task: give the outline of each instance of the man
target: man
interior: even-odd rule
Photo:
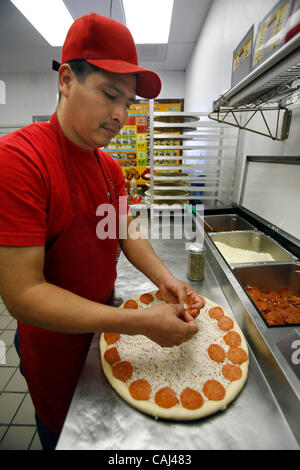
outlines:
[[[146,315],[141,310],[119,309],[108,305],[116,277],[117,238],[101,240],[95,235],[98,218],[95,211],[100,204],[112,204],[116,210],[118,227],[120,197],[125,195],[124,180],[120,167],[110,156],[98,149],[106,146],[125,124],[128,110],[136,95],[152,99],[160,93],[160,79],[155,73],[138,66],[135,46],[129,30],[118,22],[92,13],[76,20],[70,28],[62,50],[62,63],[59,67],[58,78],[60,97],[59,104],[49,123],[33,124],[2,138],[0,142],[0,288],[3,299],[9,311],[18,321],[18,334],[15,345],[20,348],[21,366],[35,407],[38,430],[44,449],[50,449],[55,447],[83,364],[94,332],[113,332],[145,335],[162,346],[174,346],[188,340],[198,331],[194,319],[183,310],[188,294],[193,297],[195,309],[201,307],[201,301],[194,290],[174,277],[156,255],[145,237],[120,239],[120,245],[126,257],[158,287],[168,304],[149,308]],[[133,221],[128,214],[127,225]]]

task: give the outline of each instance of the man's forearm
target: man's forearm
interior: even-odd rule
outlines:
[[[73,334],[77,333],[110,332],[133,335],[142,334],[164,347],[172,347],[190,339],[198,331],[196,326],[178,319],[182,311],[182,305],[156,305],[147,310],[116,308],[87,300],[47,282],[43,282],[27,289],[22,294],[12,306],[6,305],[11,313],[20,321],[52,331]]]
[[[138,310],[120,309],[88,300],[59,287],[46,282],[42,282],[23,291],[11,304],[7,304],[8,309],[13,316],[19,321],[43,328],[53,331],[65,333],[89,333],[94,332],[107,331],[130,334],[136,334],[141,333],[141,324]]]

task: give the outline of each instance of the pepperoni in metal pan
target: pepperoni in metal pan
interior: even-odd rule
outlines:
[[[120,338],[120,334],[116,333],[104,333],[104,338],[106,342],[108,345],[116,343]]]
[[[228,350],[227,355],[228,359],[233,363],[236,364],[241,364],[247,360],[248,358],[248,356],[244,349],[243,349],[239,347],[232,347]]]
[[[105,360],[111,365],[112,365],[115,363],[120,361],[120,357],[118,351],[116,347],[112,347],[112,348],[107,349],[104,355]]]
[[[124,308],[137,309],[138,309],[138,304],[135,300],[131,299],[130,299],[126,301],[124,305]]]
[[[216,362],[223,362],[226,357],[226,354],[224,350],[220,345],[216,344],[211,344],[208,348],[208,354],[210,358]]]
[[[229,332],[225,334],[223,338],[227,345],[234,347],[240,346],[241,342],[241,336],[235,331],[229,331]]]
[[[136,400],[148,400],[150,396],[151,391],[151,387],[149,383],[149,382],[144,379],[140,379],[135,381],[131,383],[129,387],[129,391],[132,397]]]
[[[221,330],[226,331],[232,328],[233,328],[234,324],[233,320],[229,317],[224,315],[218,321],[218,326]]]
[[[181,403],[183,407],[188,409],[190,410],[194,410],[200,408],[203,404],[204,401],[202,395],[198,392],[188,387],[182,391],[182,392],[180,396]]]
[[[150,293],[145,293],[140,296],[140,301],[145,304],[149,304],[153,302],[154,300],[154,298],[152,294]]]
[[[236,365],[229,364],[225,364],[222,368],[222,373],[224,377],[230,381],[234,381],[240,379],[242,375],[242,371],[240,367]]]
[[[222,400],[225,396],[225,389],[218,381],[214,380],[210,380],[206,381],[203,387],[203,392],[206,397],[210,400],[217,401]]]
[[[124,361],[117,363],[113,368],[113,375],[118,379],[124,382],[125,382],[132,376],[133,368],[130,362],[128,361]]]
[[[224,316],[224,312],[222,308],[218,306],[214,307],[212,307],[208,312],[210,317],[215,319],[218,320],[222,317]]]
[[[170,408],[174,406],[178,403],[178,400],[175,392],[169,387],[163,387],[157,391],[154,398],[157,405],[164,408]]]

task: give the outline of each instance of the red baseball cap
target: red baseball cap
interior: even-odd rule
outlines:
[[[105,17],[95,13],[91,13],[75,20],[68,32],[62,48],[62,54],[61,63],[65,63],[72,60],[84,60],[93,65],[109,72],[120,74],[137,74],[137,80],[136,92],[138,96],[149,99],[153,99],[160,93],[161,87],[161,81],[159,77],[155,72],[139,66],[138,61],[136,47],[132,36],[128,28],[118,21]],[[59,70],[60,64],[54,60],[51,67],[55,70]]]

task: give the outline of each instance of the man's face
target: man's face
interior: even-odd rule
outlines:
[[[101,71],[88,75],[83,83],[79,83],[76,78],[71,81],[67,100],[65,100],[68,131],[67,136],[75,143],[82,148],[86,149],[90,149],[98,147],[106,147],[112,139],[126,123],[128,113],[128,109],[135,99],[136,79],[135,75],[129,75],[115,74]]]

